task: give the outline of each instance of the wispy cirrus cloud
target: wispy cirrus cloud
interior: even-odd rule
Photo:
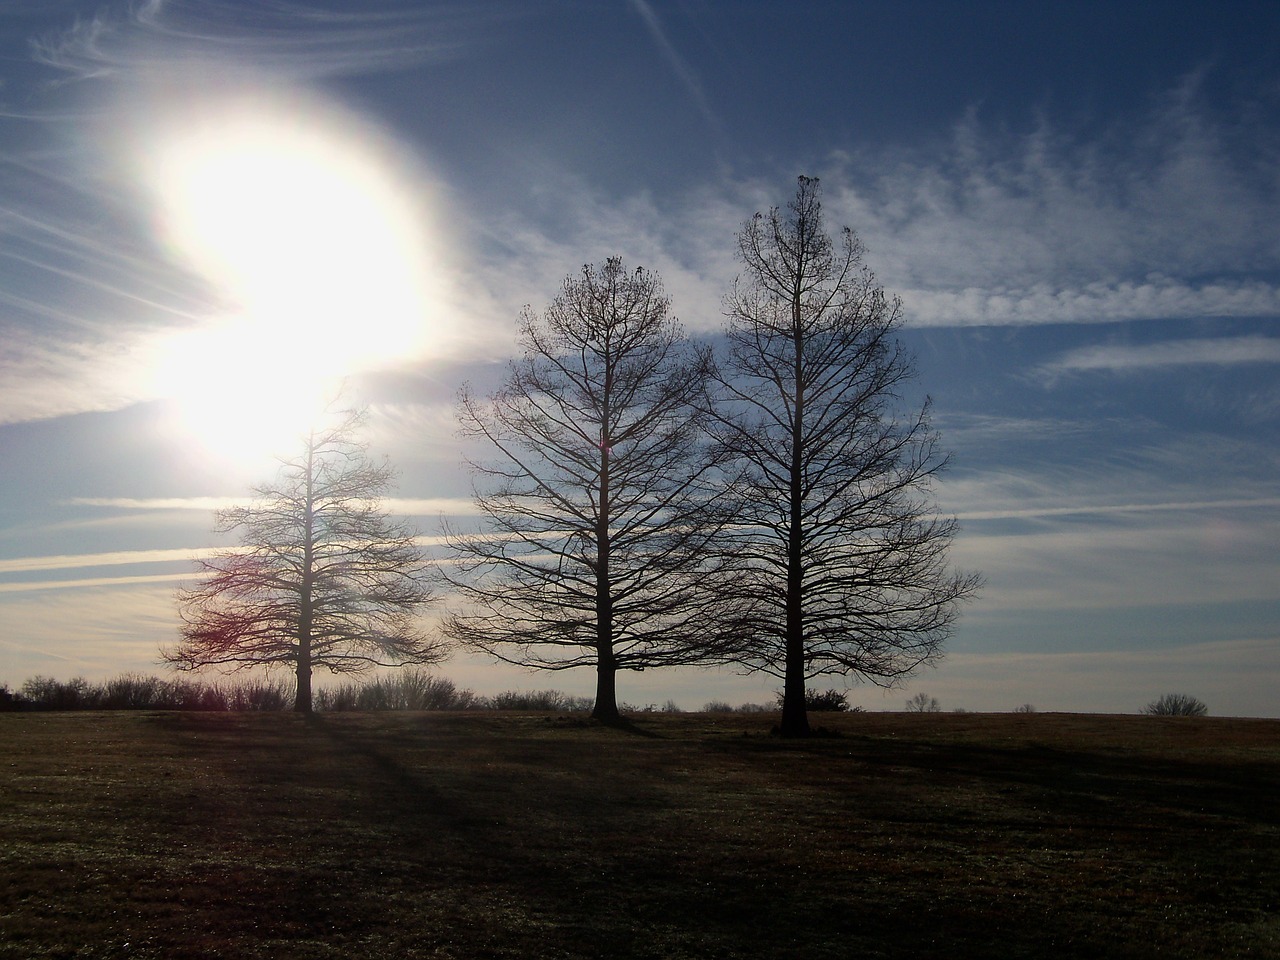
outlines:
[[[87,588],[118,587],[126,588],[152,584],[191,581],[192,575],[188,573],[173,573],[109,577],[103,577],[0,583],[0,593],[24,593],[34,591],[77,590]]]
[[[1263,280],[1228,280],[1206,283],[1159,277],[1142,281],[1092,282],[1076,287],[1057,287],[1043,282],[1029,287],[999,286],[994,288],[970,287],[960,290],[904,289],[900,292],[914,326],[1025,326],[1069,323],[1082,324],[1153,319],[1178,319],[1212,317],[1263,317],[1280,315],[1280,287]]]
[[[30,573],[74,569],[127,565],[180,562],[209,557],[218,551],[211,548],[177,548],[173,549],[127,550],[87,554],[37,556],[0,559],[0,574]]]
[[[1279,316],[1280,300],[1280,184],[1264,173],[1280,162],[1273,140],[1241,137],[1242,119],[1213,113],[1201,102],[1195,76],[1126,126],[1085,136],[1045,116],[1031,132],[1017,136],[972,112],[925,150],[888,146],[786,158],[773,178],[726,175],[677,196],[610,196],[569,170],[539,170],[540,193],[557,198],[552,223],[539,210],[505,209],[479,218],[487,250],[499,256],[477,266],[499,308],[548,285],[548,279],[586,257],[620,252],[659,271],[694,330],[714,330],[721,322],[720,297],[736,272],[733,236],[752,213],[787,204],[797,172],[821,177],[828,227],[851,226],[867,245],[867,261],[889,291],[902,295],[909,324],[925,327],[1091,324],[1133,320]]]
[[[246,506],[252,503],[252,499],[240,497],[212,497],[202,496],[175,498],[84,497],[71,498],[65,501],[67,505],[149,511],[194,510],[206,512],[230,508],[236,506]]]
[[[66,505],[145,511],[192,511],[209,512],[231,508],[252,506],[255,500],[243,497],[194,497],[176,498],[80,497],[67,500]],[[474,504],[470,499],[445,497],[419,498],[385,497],[378,502],[389,512],[408,516],[469,515],[475,512]],[[0,561],[0,572],[4,571],[4,561]]]
[[[1263,132],[1251,137],[1250,105],[1244,103],[1233,116],[1209,110],[1200,92],[1204,74],[1193,73],[1142,116],[1084,136],[1046,115],[1031,132],[1019,135],[983,121],[978,110],[958,121],[949,140],[936,142],[928,152],[886,148],[834,154],[822,167],[832,217],[852,225],[869,245],[871,265],[890,288],[902,293],[913,323],[932,325],[1074,323],[1176,317],[1273,316],[1280,312],[1280,184],[1267,173],[1278,161],[1276,137]]]
[[[1141,345],[1100,344],[1070,351],[1040,368],[1051,377],[1069,372],[1096,371],[1120,372],[1195,365],[1228,366],[1257,363],[1280,363],[1280,339],[1263,336],[1246,336],[1229,338],[1184,339]]]
[[[251,21],[243,4],[186,0],[150,0],[113,9],[107,8],[59,33],[37,38],[32,45],[38,61],[73,78],[86,79],[135,75],[155,69],[169,70],[202,59],[270,66],[277,75],[301,82],[453,57],[473,39],[476,27],[520,16],[520,6],[503,4],[483,10],[371,2],[343,9],[303,8],[291,3],[268,0],[253,4]]]
[[[1101,517],[1109,515],[1131,515],[1170,512],[1196,513],[1243,510],[1253,511],[1280,508],[1280,498],[1261,498],[1255,499],[1192,500],[1160,502],[1091,503],[1062,506],[1011,507],[964,510],[955,515],[961,521],[980,520],[1034,519],[1056,517]]]

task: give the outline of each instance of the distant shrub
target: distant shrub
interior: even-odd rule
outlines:
[[[915,694],[911,699],[906,701],[906,710],[909,712],[940,712],[941,708],[940,704],[936,697],[932,697],[922,692]]]
[[[1205,716],[1208,711],[1206,704],[1194,696],[1180,693],[1164,694],[1141,709],[1141,713],[1149,715],[1166,716]]]
[[[805,701],[806,709],[810,711],[825,712],[847,712],[849,708],[846,692],[833,689],[819,692],[812,690],[806,690]]]
[[[347,682],[337,686],[326,686],[316,687],[313,691],[313,707],[316,711],[327,712],[342,712],[359,710],[361,685],[353,682]]]
[[[226,709],[234,711],[277,711],[291,709],[295,693],[294,684],[283,679],[255,678],[235,684],[229,684],[219,689],[226,702]]]
[[[650,703],[643,706],[639,706],[624,702],[619,705],[619,712],[624,713],[683,713],[682,709],[673,699],[668,699],[664,704]]]
[[[169,685],[157,677],[137,674],[125,674],[107,681],[101,688],[100,705],[103,709],[154,709],[170,706]]]
[[[781,706],[777,703],[755,703],[747,702],[734,706],[725,701],[710,701],[703,706],[702,712],[707,713],[761,714],[778,712]]]
[[[847,693],[833,689],[819,692],[815,690],[805,689],[805,706],[807,711],[826,712],[841,712],[848,711]],[[780,691],[775,694],[776,704],[776,709],[781,710],[784,700],[784,692]]]
[[[93,709],[98,698],[88,681],[82,677],[77,677],[65,682],[42,676],[36,676],[24,682],[21,694],[34,710],[62,710]]]
[[[217,712],[231,710],[228,687],[188,681],[174,680],[170,686],[171,709],[193,711]]]
[[[477,706],[497,710],[530,711],[590,712],[595,702],[590,698],[570,695],[557,690],[545,690],[541,691],[505,691],[477,702]]]
[[[1014,714],[1015,713],[1029,714],[1038,712],[1033,704],[1025,703],[1013,709]]]
[[[316,709],[321,711],[454,710],[468,709],[476,703],[477,697],[472,690],[459,690],[452,681],[415,668],[407,668],[390,675],[377,677],[367,682],[349,682],[334,688],[320,688],[315,692],[314,703]]]
[[[7,683],[0,685],[0,712],[20,710],[26,706],[26,701],[21,694],[11,691]]]

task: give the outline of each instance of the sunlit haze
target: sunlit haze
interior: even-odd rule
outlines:
[[[154,365],[158,394],[176,399],[194,438],[223,454],[256,458],[285,448],[353,373],[422,361],[435,332],[449,322],[445,311],[432,300],[431,278],[437,272],[427,232],[433,227],[421,184],[407,180],[369,125],[338,110],[298,96],[287,99],[261,92],[223,100],[195,98],[145,130],[133,145],[138,178],[151,193],[158,239],[171,256],[205,280],[227,313],[161,336]]]

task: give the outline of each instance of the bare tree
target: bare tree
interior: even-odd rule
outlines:
[[[333,427],[311,432],[297,457],[283,459],[276,479],[255,489],[255,502],[218,512],[217,530],[240,533],[240,546],[199,562],[205,576],[203,583],[179,594],[184,624],[180,644],[162,651],[162,658],[181,671],[213,666],[247,667],[288,665],[296,675],[295,711],[312,711],[312,672],[319,667],[334,673],[359,673],[376,666],[435,663],[444,658],[444,643],[427,638],[415,616],[432,598],[414,533],[381,510],[380,499],[393,481],[389,465],[372,461],[356,436],[364,418],[349,412]]]
[[[941,711],[941,707],[940,703],[936,697],[932,697],[924,692],[918,692],[913,697],[906,701],[905,708],[907,712],[935,713]]]
[[[1144,714],[1158,716],[1205,716],[1209,712],[1206,704],[1198,698],[1184,693],[1172,693],[1163,695],[1147,704],[1140,712]]]
[[[946,463],[930,425],[928,402],[906,417],[899,412],[902,386],[913,376],[913,364],[894,336],[901,317],[899,301],[887,297],[863,262],[863,246],[847,227],[835,245],[824,229],[817,179],[802,178],[788,211],[753,216],[738,234],[739,255],[745,269],[726,298],[728,351],[721,372],[716,429],[742,471],[735,506],[737,518],[729,543],[741,567],[734,598],[748,666],[783,678],[782,734],[801,737],[809,732],[805,703],[805,680],[821,674],[856,675],[889,685],[938,657],[961,603],[976,591],[980,577],[948,572],[945,556],[957,526],[953,520],[936,518],[930,499],[931,482]]]
[[[629,273],[619,257],[569,277],[541,317],[526,307],[520,321],[521,358],[511,362],[505,384],[486,402],[463,390],[458,404],[462,433],[497,451],[495,460],[472,464],[475,498],[488,532],[470,536],[450,532],[454,566],[447,575],[467,606],[447,622],[451,636],[507,662],[537,669],[595,668],[597,687],[593,717],[617,721],[616,672],[707,661],[714,658],[708,624],[715,612],[715,578],[707,545],[719,527],[711,507],[714,470],[700,404],[709,370],[709,353],[685,340],[656,276],[642,268]]]

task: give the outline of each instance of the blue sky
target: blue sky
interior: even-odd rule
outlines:
[[[788,201],[799,173],[821,177],[829,224],[857,230],[880,282],[903,299],[909,344],[954,464],[937,491],[942,509],[961,518],[955,562],[985,572],[988,586],[964,614],[943,663],[898,692],[855,685],[850,701],[888,710],[922,690],[951,708],[1132,712],[1163,692],[1189,691],[1219,714],[1276,716],[1280,642],[1280,10],[1270,3],[740,2],[250,3],[17,1],[0,10],[0,681],[158,671],[156,649],[176,634],[175,591],[199,551],[215,546],[210,512],[272,474],[270,452],[297,424],[295,407],[341,378],[372,411],[371,441],[401,469],[398,507],[432,538],[441,513],[466,520],[468,487],[450,409],[460,383],[490,384],[510,350],[521,304],[545,305],[566,273],[614,254],[659,273],[688,331],[712,336],[722,326],[721,297],[735,274],[734,233],[751,213]],[[714,671],[651,672],[621,680],[620,697],[632,703],[771,700],[772,681]],[[549,686],[589,693],[590,675],[530,675],[463,657],[444,672],[481,692]]]

